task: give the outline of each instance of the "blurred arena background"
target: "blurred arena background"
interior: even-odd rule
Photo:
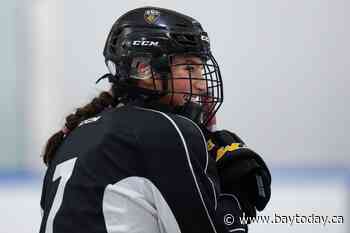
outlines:
[[[350,182],[349,134],[350,128],[350,43],[349,14],[350,2],[345,0],[295,1],[291,0],[209,1],[156,1],[28,0],[3,0],[1,6],[1,35],[0,39],[1,81],[0,85],[2,116],[0,171],[0,233],[15,232],[30,233],[39,231],[41,184],[45,168],[41,161],[40,154],[47,138],[64,124],[64,117],[109,86],[105,84],[94,85],[95,80],[106,72],[102,54],[103,46],[111,25],[120,15],[133,8],[150,5],[174,9],[197,18],[209,33],[213,51],[221,67],[225,88],[225,103],[219,114],[219,128],[227,128],[236,132],[253,148],[262,154],[271,168],[273,177],[272,200],[263,215],[304,215],[343,216],[345,222],[341,224],[331,224],[324,226],[320,224],[253,224],[249,232],[296,232],[300,233],[315,232],[344,233],[349,232]]]

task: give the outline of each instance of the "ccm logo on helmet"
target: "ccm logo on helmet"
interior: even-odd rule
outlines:
[[[142,41],[136,40],[132,42],[132,45],[137,46],[159,46],[159,41],[148,41],[144,40]]]

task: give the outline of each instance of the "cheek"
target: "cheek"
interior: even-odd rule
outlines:
[[[189,80],[177,80],[175,81],[174,82],[174,91],[175,93],[173,97],[173,100],[176,105],[180,105],[184,104],[185,100],[184,96],[188,93],[190,92],[190,85]],[[177,92],[179,93],[176,93]]]
[[[173,82],[173,85],[174,91],[183,92],[188,92],[186,91],[190,90],[190,84],[188,79],[180,79],[176,80],[176,78]]]

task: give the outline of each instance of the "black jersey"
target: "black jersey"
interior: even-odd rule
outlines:
[[[185,233],[200,232],[225,232],[234,228],[235,232],[246,232],[247,227],[237,223],[228,225],[223,216],[228,213],[223,204],[219,186],[219,181],[215,166],[215,161],[208,155],[206,142],[201,131],[197,125],[187,118],[150,109],[132,106],[125,106],[108,110],[83,122],[67,136],[49,165],[45,176],[42,194],[41,203],[43,214],[40,233],[104,233],[169,232],[181,232]],[[241,215],[239,204],[233,197],[232,202],[229,206],[229,212],[235,215]]]

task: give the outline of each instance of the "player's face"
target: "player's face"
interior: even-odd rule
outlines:
[[[194,94],[194,95],[203,94],[207,91],[206,82],[203,78],[203,67],[202,62],[200,58],[195,56],[174,56],[172,62],[171,67],[172,79],[169,80],[169,88],[173,90],[172,103],[175,105],[183,105],[187,100],[190,97],[189,94]],[[192,96],[193,99],[196,96]]]
[[[168,104],[170,103],[174,105],[182,105],[187,102],[191,92],[193,95],[204,94],[207,90],[206,82],[203,78],[203,67],[202,62],[200,58],[195,56],[190,56],[178,55],[173,57],[172,56],[171,71],[172,78],[168,80],[168,88],[171,90],[169,95],[165,96],[161,99],[161,102]],[[151,89],[155,88],[158,90],[162,90],[162,82],[157,76],[155,82],[151,79],[139,81],[139,86]]]

